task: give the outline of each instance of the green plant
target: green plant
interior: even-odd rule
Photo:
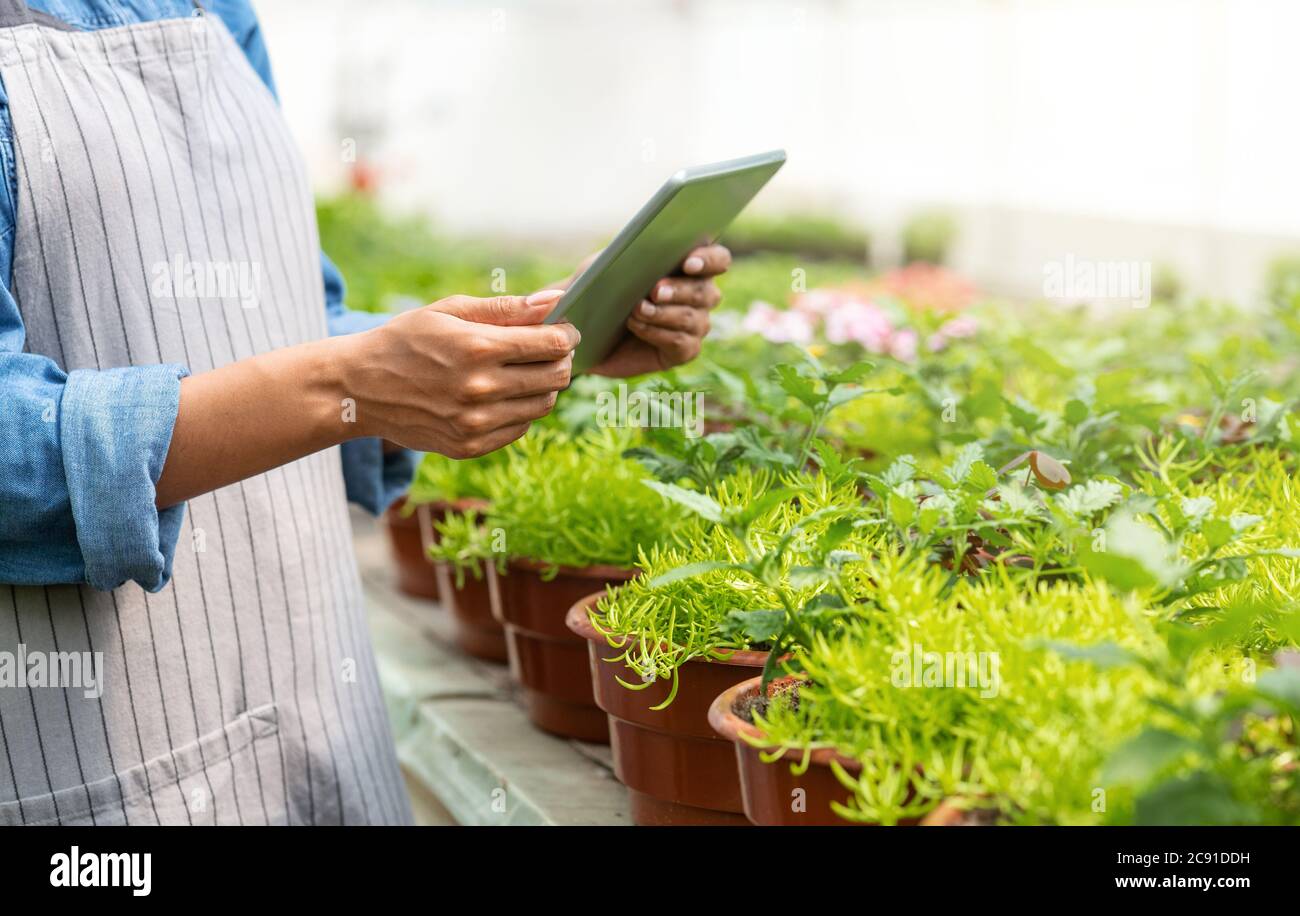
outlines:
[[[799,634],[833,624],[843,603],[833,599],[838,568],[852,556],[846,547],[870,542],[870,529],[854,528],[844,507],[854,504],[857,492],[851,480],[806,473],[777,476],[768,471],[744,468],[706,494],[650,480],[645,484],[693,513],[671,542],[644,551],[638,563],[645,575],[612,592],[599,603],[591,621],[623,650],[616,656],[647,680],[675,677],[680,666],[691,659],[725,656],[730,649],[771,649],[778,658]],[[774,661],[767,676],[777,671]]]
[[[570,275],[579,255],[570,263],[543,258],[503,245],[440,236],[422,217],[398,217],[382,210],[370,196],[350,194],[317,201],[317,214],[322,246],[340,269],[348,285],[348,307],[379,313],[427,303],[455,294],[486,296],[503,293],[527,294]]]
[[[501,530],[509,557],[530,559],[551,568],[602,565],[632,568],[643,549],[670,540],[685,514],[643,484],[649,476],[639,463],[622,455],[638,441],[638,429],[601,428],[571,436],[556,430],[536,429],[512,447],[505,463],[493,471],[489,490],[493,499],[485,522],[489,528]]]
[[[741,258],[759,253],[779,253],[820,260],[841,259],[865,264],[869,260],[870,240],[868,234],[830,216],[811,213],[792,213],[772,216],[743,215],[724,232],[720,242],[730,248],[734,256]]]
[[[428,552],[432,560],[446,563],[454,573],[457,589],[464,586],[466,572],[478,580],[482,580],[487,564],[496,563],[499,572],[504,572],[506,559],[501,532],[487,527],[483,518],[477,510],[472,509],[465,512],[450,512],[443,518],[432,523],[437,537]]]
[[[922,262],[938,265],[945,263],[951,245],[957,234],[957,225],[952,216],[944,211],[928,211],[914,215],[905,224],[902,235],[904,259],[907,263]]]
[[[493,470],[502,466],[508,458],[509,451],[499,450],[478,458],[463,460],[452,459],[436,453],[428,453],[423,456],[407,496],[407,503],[410,507],[436,501],[453,501],[465,499],[489,500],[491,496],[490,489]]]

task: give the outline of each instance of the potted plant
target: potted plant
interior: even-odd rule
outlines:
[[[532,722],[546,731],[587,741],[608,741],[608,728],[604,713],[594,703],[584,641],[565,626],[566,613],[578,600],[599,589],[631,580],[639,550],[669,540],[685,513],[642,484],[648,475],[638,463],[622,455],[638,439],[635,429],[592,429],[574,436],[552,430],[539,430],[516,445],[493,484],[494,500],[485,524],[500,537],[505,560],[486,565],[493,613],[505,628],[510,665]]]
[[[676,544],[646,551],[639,564],[646,576],[607,593],[596,593],[575,604],[567,617],[570,630],[587,640],[596,702],[609,716],[616,775],[631,790],[633,819],[640,825],[743,823],[741,798],[730,746],[709,728],[707,709],[719,690],[769,668],[770,649],[780,639],[785,604],[825,599],[824,584],[807,575],[813,564],[827,562],[832,507],[857,499],[853,484],[808,474],[791,475],[772,488],[773,474],[745,469],[717,485],[712,496],[651,482],[661,493],[704,509],[710,518],[695,516],[680,530]],[[790,586],[791,571],[807,580],[801,589]],[[753,582],[741,583],[741,574],[755,575]]]
[[[429,453],[423,457],[409,491],[385,512],[384,520],[397,572],[399,590],[413,597],[445,601],[447,597],[440,590],[437,573],[429,561],[427,551],[436,536],[433,523],[443,520],[450,513],[482,508],[487,501],[486,476],[491,468],[504,459],[500,453],[465,461],[455,461],[439,454]]]
[[[428,549],[437,578],[442,603],[450,613],[457,643],[465,653],[487,661],[504,662],[508,659],[504,628],[492,613],[487,567],[500,559],[493,549],[493,534],[484,526],[478,509],[470,508],[463,512],[453,511],[432,523],[433,533]]]

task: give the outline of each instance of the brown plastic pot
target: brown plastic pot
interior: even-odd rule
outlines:
[[[803,752],[787,749],[780,759],[765,763],[760,756],[765,750],[744,740],[745,736],[762,739],[762,733],[751,723],[738,716],[735,710],[741,703],[754,700],[759,691],[762,677],[756,677],[723,691],[712,703],[708,712],[708,721],[716,733],[732,742],[738,766],[745,814],[752,823],[762,826],[846,826],[854,823],[839,817],[831,808],[832,802],[847,803],[852,793],[841,784],[830,766],[834,759],[849,773],[861,771],[859,762],[828,749],[812,750],[807,770],[798,776],[791,772],[791,764],[803,761]],[[769,694],[795,683],[798,678],[786,677],[774,681],[769,687]]]
[[[434,501],[417,505],[413,514],[403,514],[408,501],[405,495],[396,501],[384,512],[384,520],[396,566],[399,591],[413,597],[431,600],[441,600],[442,596],[427,550],[437,536],[431,523],[441,520],[451,513],[486,508],[488,504],[480,499],[465,499],[453,501]]]
[[[567,627],[586,641],[595,700],[608,717],[616,775],[630,791],[633,820],[639,825],[747,825],[732,745],[709,727],[708,709],[719,691],[762,672],[768,653],[740,650],[721,660],[693,659],[678,669],[678,689],[673,701],[663,709],[653,709],[669,697],[672,680],[659,680],[642,689],[632,690],[618,682],[638,683],[639,675],[623,661],[609,661],[620,651],[592,625],[588,613],[605,593],[601,591],[581,599],[568,611]]]
[[[403,515],[406,499],[402,496],[384,512],[385,527],[396,568],[398,589],[403,593],[412,597],[430,600],[439,600],[439,591],[434,570],[425,553],[421,531],[421,523],[415,514]],[[420,507],[423,511],[429,507]]]
[[[530,720],[540,729],[558,735],[596,743],[609,743],[609,730],[606,715],[595,703],[585,641],[567,628],[565,621],[568,610],[580,599],[605,586],[621,584],[634,577],[637,571],[613,566],[562,567],[552,580],[544,581],[541,574],[548,567],[525,559],[512,559],[506,574],[501,576],[491,564],[487,570],[493,616],[504,625],[510,667],[513,678],[521,687],[523,701]]]
[[[440,561],[433,564],[438,583],[441,602],[450,612],[457,644],[466,654],[491,662],[506,662],[508,657],[504,629],[492,614],[490,592],[486,571],[480,579],[467,572],[461,587],[456,587],[455,572],[449,564]]]

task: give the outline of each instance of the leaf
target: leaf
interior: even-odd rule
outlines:
[[[788,571],[787,578],[790,586],[795,589],[802,589],[814,587],[826,581],[831,574],[828,570],[820,566],[795,566]]]
[[[1031,436],[1047,425],[1047,421],[1032,405],[1018,398],[1014,401],[1010,399],[1004,398],[1004,402],[1011,420],[1012,424]]]
[[[670,500],[679,504],[707,520],[720,524],[723,519],[723,509],[717,502],[707,495],[672,484],[654,480],[644,480],[644,484]]]
[[[888,511],[890,519],[900,528],[907,528],[915,518],[917,513],[917,504],[913,498],[894,492],[890,492],[888,498]]]
[[[1201,531],[1205,537],[1210,551],[1213,552],[1230,543],[1235,539],[1236,533],[1228,520],[1220,518],[1210,518],[1201,522],[1199,526]]]
[[[1102,781],[1107,784],[1132,785],[1144,785],[1197,748],[1195,743],[1182,735],[1156,728],[1147,728],[1138,735],[1116,748],[1107,760],[1102,771]]]
[[[1072,426],[1076,426],[1087,420],[1090,414],[1090,409],[1086,403],[1078,399],[1071,399],[1066,403],[1064,411],[1064,418],[1067,423]]]
[[[987,500],[982,504],[985,509],[1003,518],[1034,518],[1041,515],[1042,505],[1035,494],[1026,490],[1017,480],[998,487],[999,501]]]
[[[809,408],[815,408],[824,402],[826,396],[820,391],[816,382],[800,373],[796,367],[786,364],[776,365],[773,371],[777,381],[782,390]]]
[[[991,466],[981,460],[976,460],[971,466],[963,486],[970,491],[978,493],[986,492],[997,486],[998,479],[996,473]]]
[[[860,361],[844,369],[826,376],[826,381],[831,384],[838,384],[857,383],[867,376],[875,368],[875,364],[869,361]]]
[[[1181,513],[1191,525],[1193,531],[1199,529],[1200,524],[1215,508],[1216,504],[1213,498],[1205,496],[1190,498],[1186,498],[1182,500],[1179,506]]]
[[[1186,568],[1160,533],[1127,513],[1111,516],[1105,527],[1105,549],[1101,551],[1087,550],[1080,553],[1080,564],[1097,576],[1123,589],[1129,590],[1157,585],[1171,586],[1177,583],[1186,572]]]
[[[1230,516],[1229,522],[1233,531],[1240,534],[1264,520],[1262,516],[1251,514],[1240,513]]]
[[[981,460],[983,456],[983,448],[978,442],[967,445],[960,449],[952,464],[946,468],[946,473],[954,486],[959,485],[965,481],[974,463]]]
[[[1091,480],[1085,483],[1073,486],[1056,497],[1055,504],[1058,508],[1074,519],[1086,519],[1116,504],[1122,499],[1123,489],[1118,483],[1104,480]]]
[[[852,534],[856,522],[850,517],[844,517],[835,520],[828,526],[819,539],[817,547],[817,551],[820,556],[827,557]]]
[[[1092,575],[1126,591],[1152,587],[1159,584],[1159,579],[1141,562],[1133,558],[1110,553],[1088,551],[1080,554],[1080,562]]]
[[[734,568],[733,564],[716,561],[701,561],[684,565],[657,575],[646,582],[647,588],[656,589],[686,579],[700,576],[716,570]]]
[[[779,505],[790,500],[805,489],[804,487],[781,487],[769,491],[759,498],[748,504],[738,516],[737,521],[742,527],[746,527],[754,521],[760,518]]]
[[[883,473],[878,478],[886,489],[892,489],[915,478],[916,468],[916,458],[909,454],[904,454],[895,459]]]
[[[786,618],[785,612],[781,610],[747,610],[730,610],[720,627],[724,635],[750,645],[770,644],[779,636],[785,626]]]

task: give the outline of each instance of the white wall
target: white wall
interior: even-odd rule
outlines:
[[[1300,129],[1294,90],[1300,83],[1300,4],[1283,0],[570,0],[261,0],[260,7],[286,109],[322,189],[336,185],[343,173],[342,138],[353,138],[362,157],[379,164],[390,201],[428,211],[451,230],[538,238],[587,237],[612,231],[672,169],[783,145],[790,163],[763,199],[768,207],[826,205],[864,223],[889,240],[907,213],[931,202],[956,207],[966,220],[958,264],[998,290],[1031,291],[1041,284],[1041,262],[1064,255],[1169,260],[1201,291],[1247,297],[1271,253],[1300,244],[1300,183],[1294,176]]]

